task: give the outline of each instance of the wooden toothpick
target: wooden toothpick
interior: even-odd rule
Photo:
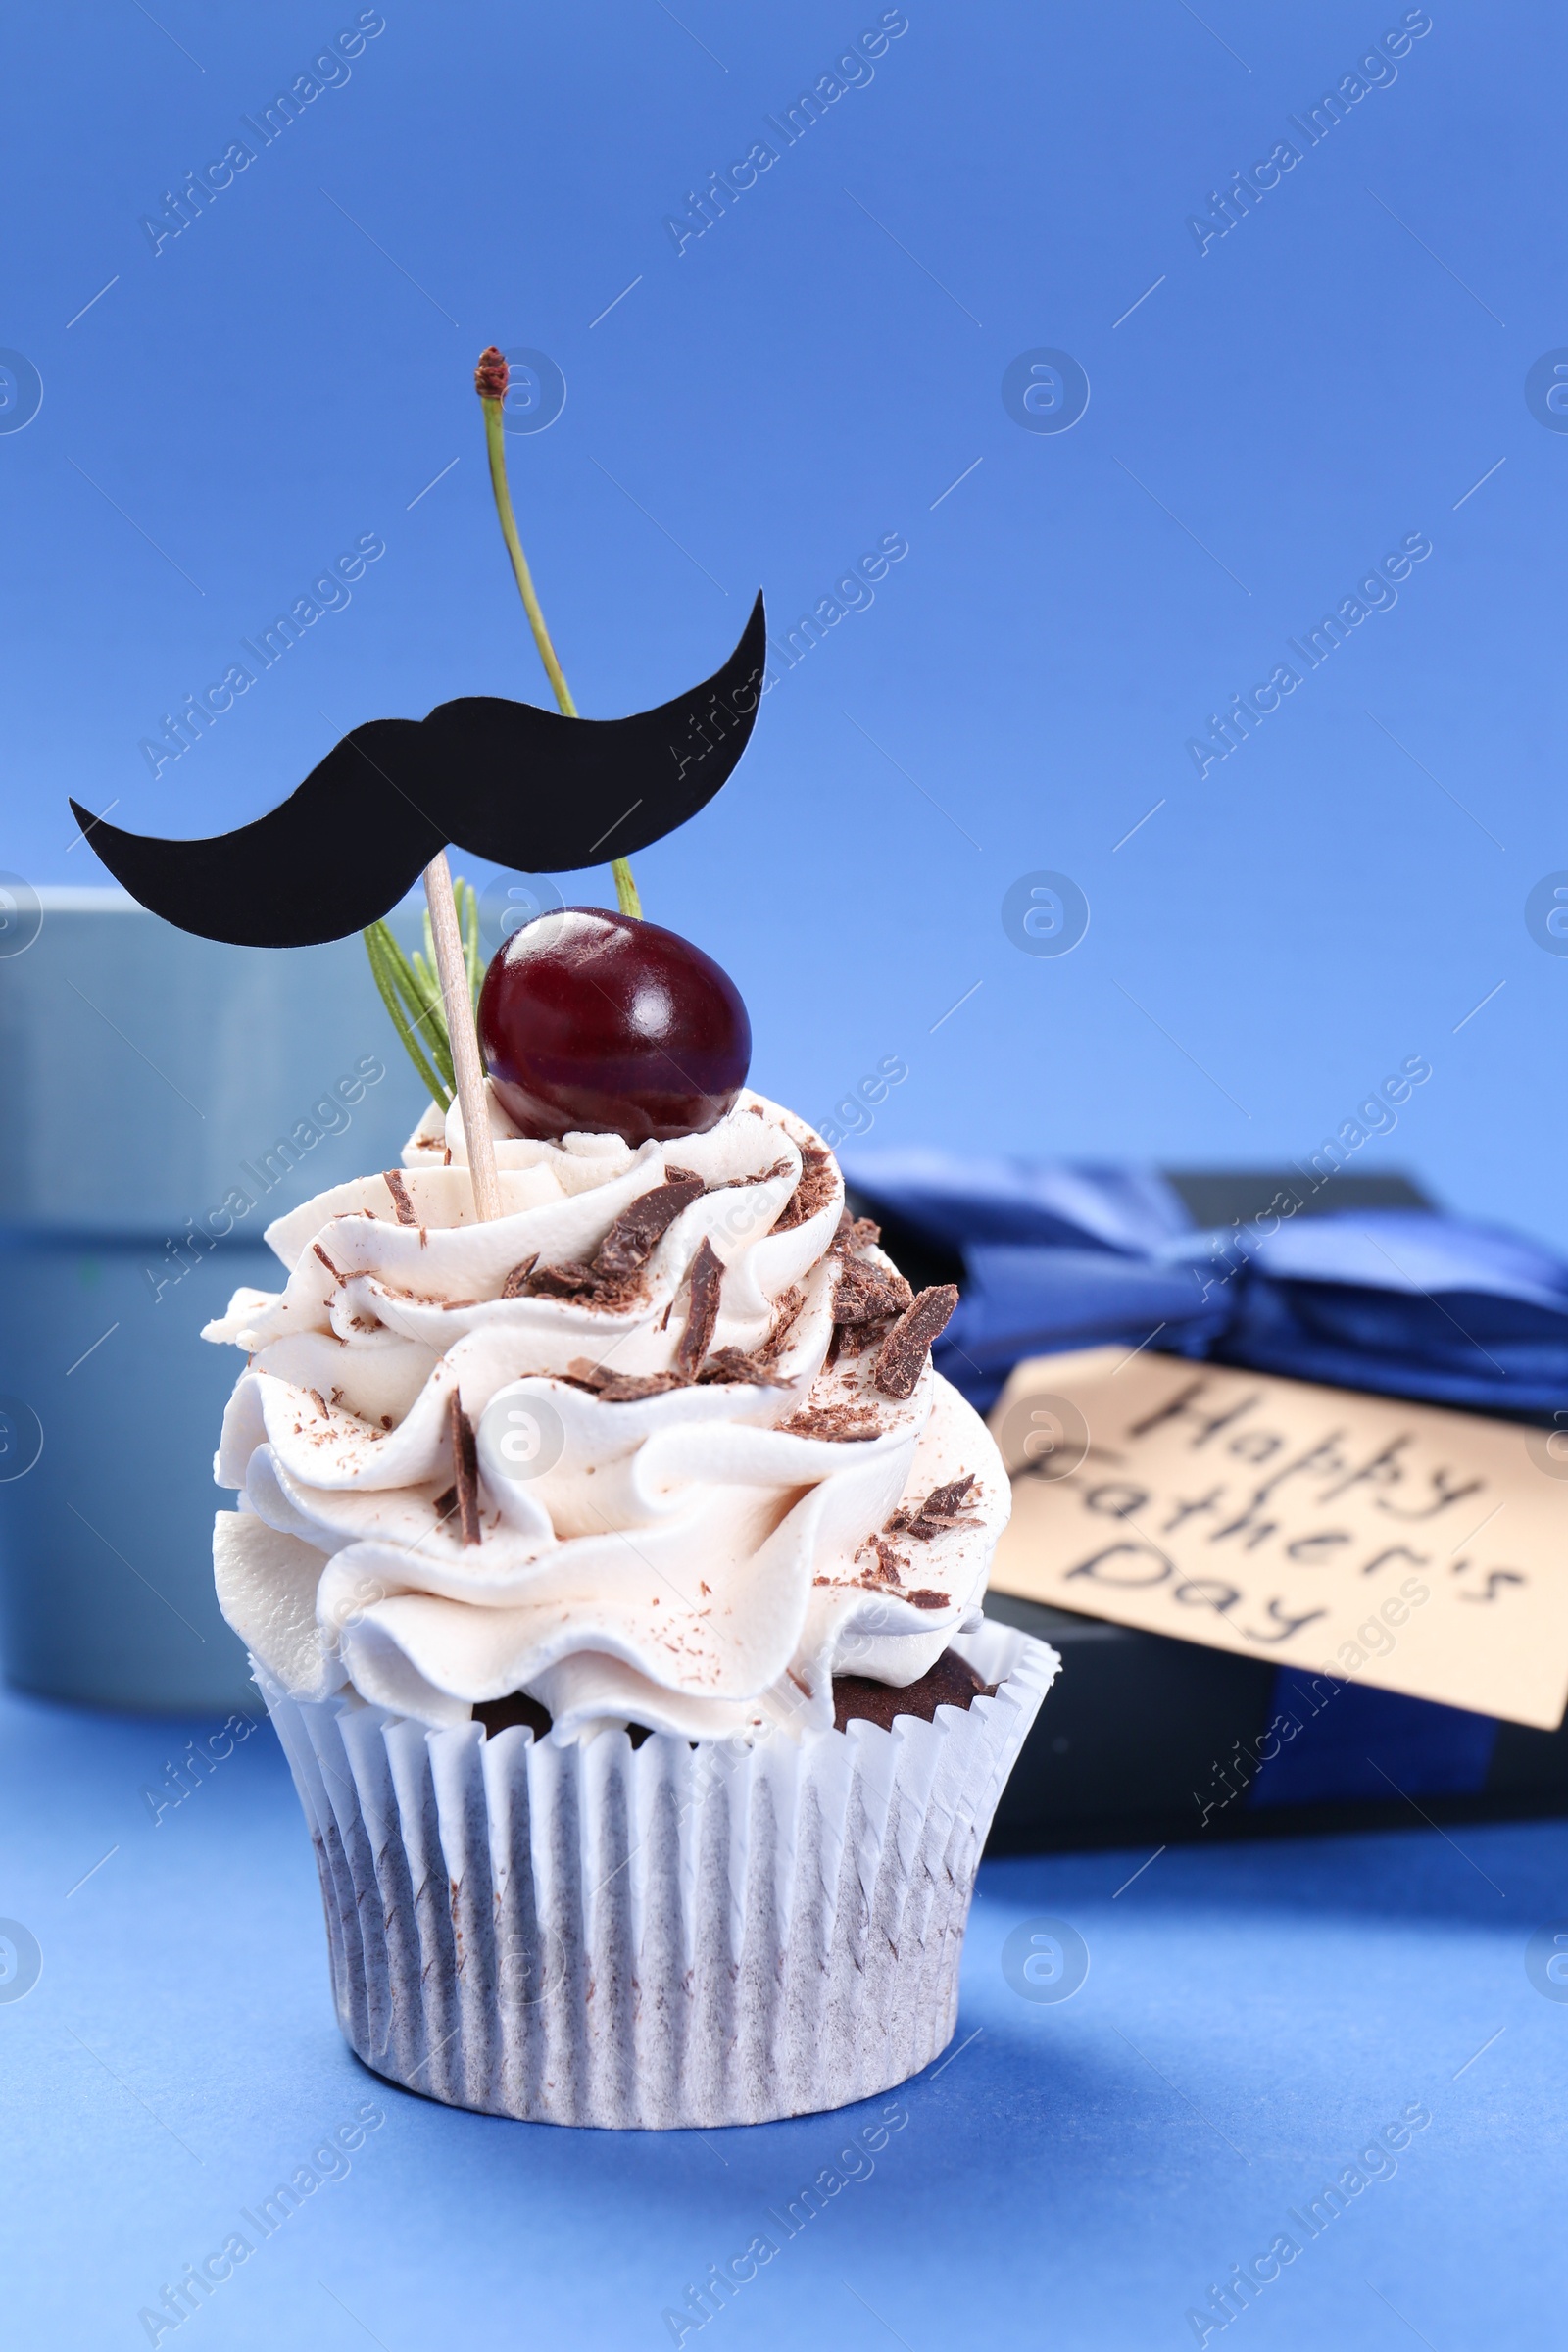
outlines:
[[[443,849],[427,866],[423,874],[438,973],[443,996],[455,1081],[464,1128],[476,1212],[480,1221],[492,1221],[502,1214],[488,1105],[468,976],[447,857]]]

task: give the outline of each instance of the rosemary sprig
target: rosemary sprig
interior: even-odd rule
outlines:
[[[436,966],[428,911],[424,918],[425,951],[407,956],[384,918],[363,932],[373,978],[400,1039],[418,1077],[438,1106],[445,1108],[455,1097],[455,1084],[450,1041]],[[480,957],[478,905],[476,892],[460,877],[454,883],[469,987],[475,1006],[485,973]]]
[[[396,1031],[419,1078],[432,1100],[444,1107],[451,1100],[453,1091],[449,1056],[443,1055],[431,1031],[439,1021],[442,1047],[446,1044],[444,1017],[434,1016],[423,1002],[396,941],[385,921],[380,919],[363,933],[373,977]],[[445,1075],[433,1068],[420,1040],[421,1031],[436,1061],[446,1060]]]

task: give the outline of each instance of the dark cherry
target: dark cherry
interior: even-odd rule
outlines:
[[[751,1050],[750,1020],[734,983],[712,959],[682,937],[649,922],[597,908],[571,907],[538,917],[512,935],[488,966],[478,1008],[479,1042],[497,1096],[523,1135],[555,1139],[570,1131],[616,1132],[632,1145],[707,1131],[730,1109],[747,1076]]]

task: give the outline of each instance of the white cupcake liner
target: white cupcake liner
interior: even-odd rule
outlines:
[[[293,1771],[318,1859],[338,2021],[358,2056],[384,2077],[449,2104],[534,2121],[638,2130],[727,2125],[835,2109],[896,2085],[932,2061],[954,2034],[962,1940],[977,1864],[999,1794],[1060,1661],[1048,1645],[990,1620],[953,1643],[997,1693],[885,1730],[869,1723],[748,1748],[607,1732],[582,1745],[559,1746],[517,1726],[486,1739],[479,1724],[436,1730],[346,1697],[297,1703],[258,1665],[256,1675]]]

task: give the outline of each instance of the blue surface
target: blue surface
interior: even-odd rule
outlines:
[[[1525,928],[1531,890],[1568,865],[1562,811],[1568,436],[1525,402],[1532,366],[1565,344],[1560,114],[1568,21],[1544,0],[1448,0],[1401,59],[1235,228],[1200,251],[1186,223],[1404,16],[1401,0],[978,9],[910,0],[908,31],[701,237],[677,254],[662,223],[883,14],[878,0],[730,10],[714,0],[599,0],[576,10],[385,7],[386,29],[184,231],[155,254],[139,224],[360,12],[298,0],[260,9],[99,0],[76,13],[70,74],[55,11],[15,10],[0,28],[14,206],[0,341],[26,354],[44,382],[36,418],[0,440],[9,573],[8,794],[0,861],[41,882],[77,876],[67,789],[144,830],[206,833],[272,805],[352,722],[475,691],[545,695],[490,513],[470,368],[483,342],[544,349],[567,382],[558,421],[510,445],[520,524],[568,679],[591,714],[644,708],[710,672],[760,581],[784,632],[892,532],[910,550],[765,696],[754,752],[714,807],[637,865],[651,914],[698,938],[734,973],[753,1009],[759,1084],[819,1119],[892,1056],[910,1073],[869,1113],[878,1137],[1183,1164],[1307,1159],[1412,1054],[1435,1075],[1351,1164],[1417,1167],[1451,1209],[1568,1244],[1559,1056],[1568,963]],[[387,552],[196,745],[153,779],[137,746],[367,532]],[[1200,777],[1186,746],[1412,532],[1434,550],[1242,746]],[[1064,871],[1090,902],[1089,932],[1068,956],[1025,954],[1003,927],[1008,890],[1041,869]],[[1070,352],[1092,388],[1072,430],[1025,431],[1002,400],[1009,364],[1039,346]]]
[[[657,2346],[673,2340],[662,2312],[748,2243],[870,2121],[897,2103],[908,2121],[701,2333],[738,2347],[1012,2345],[1135,2352],[1196,2340],[1185,2312],[1287,2231],[1302,2248],[1245,2317],[1245,2340],[1260,2347],[1397,2347],[1413,2327],[1432,2347],[1555,2341],[1568,2273],[1560,2217],[1568,2003],[1541,1997],[1523,1967],[1530,1932],[1562,1910],[1568,1829],[1552,1823],[1172,1849],[1148,1864],[1142,1851],[986,1864],[966,1950],[958,2033],[951,2055],[899,2094],[836,2116],[707,2134],[614,2135],[523,2126],[446,2110],[381,2084],[346,2053],[330,2010],[316,1876],[287,1772],[266,1724],[156,1826],[141,1793],[208,1724],[137,1724],[13,1697],[0,1701],[0,1767],[12,1791],[0,1907],[38,1937],[43,1974],[24,1999],[0,2003],[7,2341],[63,2352],[146,2343],[138,2316],[369,2100],[385,2122],[224,2283],[176,2337],[218,2348],[380,2344],[389,2352],[465,2342]],[[1062,2003],[1027,2001],[1008,1987],[1000,1960],[1008,1932],[1042,1918],[1069,1922],[1090,1947],[1088,1982]],[[1291,2220],[1414,2101],[1432,2123],[1314,2238]]]

